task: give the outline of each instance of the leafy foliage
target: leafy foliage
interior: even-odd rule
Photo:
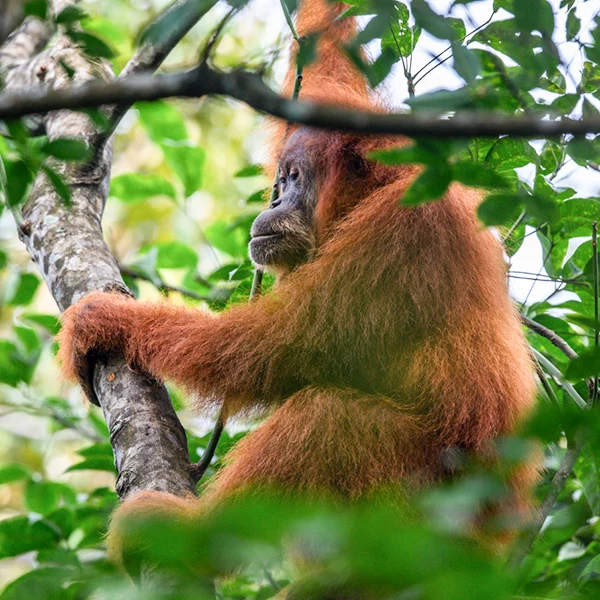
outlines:
[[[503,567],[499,558],[482,553],[465,538],[479,507],[499,498],[501,473],[483,473],[466,465],[464,478],[415,496],[410,520],[369,501],[352,509],[294,499],[253,495],[224,509],[214,520],[185,525],[155,521],[130,524],[140,543],[139,553],[176,569],[182,589],[159,597],[209,598],[197,575],[236,574],[219,581],[218,592],[223,599],[272,597],[293,578],[281,546],[293,534],[320,553],[313,558],[322,568],[304,583],[319,597],[326,585],[374,586],[385,598],[572,598],[597,597],[600,578],[600,450],[597,408],[583,411],[600,370],[595,224],[600,216],[599,137],[566,135],[555,139],[529,140],[513,136],[467,140],[416,139],[409,145],[374,154],[371,158],[389,165],[419,164],[422,172],[400,202],[412,206],[437,200],[456,182],[479,189],[483,199],[477,211],[483,226],[495,226],[506,247],[509,280],[522,315],[560,335],[579,356],[572,360],[546,339],[530,331],[527,338],[539,361],[542,386],[537,414],[521,438],[497,441],[503,468],[510,469],[528,452],[528,438],[542,440],[546,471],[537,493],[542,500],[566,453],[584,433],[584,445],[550,515],[518,574]],[[58,328],[56,309],[19,245],[10,210],[18,211],[41,169],[65,203],[71,198],[62,176],[70,161],[89,160],[89,149],[75,138],[48,140],[20,121],[0,124],[0,457],[0,545],[2,600],[26,598],[136,598],[127,579],[106,560],[104,534],[115,502],[115,471],[106,426],[97,409],[83,411],[78,395],[58,381],[53,338]],[[161,101],[137,104],[117,132],[114,172],[104,227],[128,285],[141,297],[171,296],[174,301],[205,305],[217,311],[248,298],[252,274],[246,251],[250,225],[262,205],[268,183],[248,137],[257,120],[249,110],[220,99]],[[542,114],[553,120],[597,116],[600,105],[600,18],[590,10],[593,1],[521,0],[458,1],[449,6],[425,0],[349,0],[345,16],[361,15],[366,26],[345,50],[381,94],[393,76],[393,103],[410,111],[443,113],[451,120],[463,109],[510,115]],[[66,8],[55,19],[93,59],[109,58],[118,73],[137,44],[168,34],[185,10],[207,10],[216,2],[181,3],[149,28],[145,23],[164,8],[163,2],[149,2],[148,14],[124,0]],[[227,27],[212,59],[217,66],[259,65],[268,76],[276,41],[271,20],[250,11]],[[211,12],[174,53],[172,64],[191,66],[219,19]],[[193,422],[183,410],[192,460],[200,459],[209,439],[211,422]],[[221,439],[208,476],[216,474],[227,451],[255,424],[235,424]],[[46,16],[48,2],[31,0],[25,6],[28,15]],[[366,44],[382,51],[367,65],[361,52]],[[176,408],[183,408],[180,390],[171,389]],[[314,37],[301,60],[314,59]],[[524,259],[532,251],[541,258]]]

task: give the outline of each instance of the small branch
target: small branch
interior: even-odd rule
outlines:
[[[119,81],[136,74],[143,73],[147,75],[153,74],[173,49],[199,20],[216,4],[218,0],[176,0],[145,32],[145,41],[133,57],[127,64],[119,76]],[[116,101],[117,105],[110,108],[109,113],[110,127],[103,133],[107,139],[127,112],[136,99],[124,98]],[[98,144],[103,144],[101,139]],[[159,32],[158,37],[155,32]]]
[[[532,547],[566,483],[571,473],[585,443],[585,432],[581,429],[574,435],[572,440],[568,440],[568,449],[561,463],[550,484],[547,494],[529,524],[526,534],[522,536],[515,545],[514,552],[507,561],[507,566],[515,570],[519,568]],[[536,322],[522,315],[522,322],[533,331],[546,338],[558,348],[570,359],[577,358],[578,354],[557,334]],[[588,401],[586,408],[591,405]]]
[[[483,23],[456,41],[456,43],[464,42],[468,37],[472,36],[485,27],[491,22],[493,18],[497,11],[495,8],[488,20]],[[452,46],[448,46],[443,50],[439,53],[431,58],[431,60],[421,67],[421,68],[412,76],[416,78],[419,74],[433,63],[439,60],[444,53],[452,49]],[[435,65],[437,67],[445,61],[441,61],[439,64]],[[420,78],[422,79],[427,73]],[[469,40],[466,45],[472,40]]]
[[[200,63],[204,63],[208,61],[213,50],[216,46],[225,27],[234,15],[238,12],[239,8],[234,7],[226,14],[217,27],[212,33],[209,40],[201,53]]]
[[[168,293],[172,292],[181,294],[192,299],[202,301],[207,301],[208,299],[204,296],[195,292],[166,284],[159,277],[158,281],[150,276],[127,267],[121,266],[119,268],[122,275],[141,280],[147,281],[154,284],[159,291]]]
[[[287,23],[293,37],[298,44],[301,44],[301,39],[296,29],[288,7],[285,0],[279,0]]]
[[[4,399],[0,401],[0,406],[5,406],[11,410],[2,414],[7,414],[10,412],[23,412],[39,416],[42,415],[57,422],[65,428],[73,430],[82,436],[94,442],[99,443],[104,442],[105,438],[102,437],[97,433],[75,418],[70,418],[55,410],[41,401],[37,402],[27,402],[17,403]]]
[[[0,48],[0,71],[6,88],[16,88],[24,83],[24,75],[26,63],[32,58],[46,45],[53,33],[52,27],[34,18],[27,18],[18,30],[13,33]]]
[[[547,138],[569,133],[576,135],[600,132],[600,115],[579,120],[563,118],[559,121],[544,120],[545,114],[514,117],[493,113],[461,112],[448,119],[442,114],[419,113],[403,114],[380,114],[361,111],[353,111],[336,106],[322,105],[285,98],[272,91],[258,74],[241,70],[224,73],[203,64],[188,72],[153,77],[147,74],[136,75],[106,83],[96,82],[55,90],[44,91],[37,89],[0,95],[0,119],[5,120],[61,109],[79,109],[119,103],[128,105],[141,100],[147,101],[171,97],[200,97],[210,94],[226,95],[242,101],[256,109],[288,121],[322,129],[348,131],[363,134],[381,134],[464,138],[479,137],[496,137],[500,135],[514,135],[533,138]]]
[[[525,326],[539,335],[545,338],[565,354],[568,358],[572,360],[578,356],[576,352],[572,349],[568,343],[553,331],[531,319],[521,314],[521,321]]]
[[[535,540],[539,534],[546,520],[555,504],[569,477],[580,454],[584,444],[581,433],[579,434],[572,445],[570,444],[564,457],[550,484],[546,496],[539,507],[529,525],[527,535],[518,542],[513,553],[507,561],[507,567],[514,569],[518,569],[529,552]]]
[[[2,45],[11,33],[17,29],[21,24],[25,17],[24,6],[24,0],[2,0],[2,12],[0,15],[0,45]]]
[[[191,466],[191,471],[193,479],[197,484],[201,480],[209,466],[215,454],[219,441],[224,429],[225,421],[225,417],[223,409],[221,409],[214,428],[201,460]]]

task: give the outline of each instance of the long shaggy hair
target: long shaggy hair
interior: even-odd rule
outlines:
[[[403,140],[314,131],[307,149],[320,179],[316,217],[317,250],[314,259],[282,278],[275,290],[249,305],[237,306],[219,315],[163,304],[142,304],[118,295],[92,295],[66,313],[61,339],[61,356],[66,374],[77,373],[77,357],[94,348],[120,349],[132,364],[157,376],[166,377],[194,392],[199,410],[223,402],[228,415],[256,409],[270,410],[270,418],[236,447],[218,476],[212,479],[201,500],[204,506],[249,487],[267,484],[294,492],[327,493],[351,500],[391,486],[414,489],[449,476],[442,456],[456,448],[489,458],[493,439],[514,433],[532,409],[535,397],[533,369],[517,314],[509,298],[501,245],[474,217],[479,195],[456,184],[437,202],[409,208],[399,202],[419,171],[415,166],[387,167],[368,161],[368,153]],[[324,29],[318,48],[318,60],[305,71],[302,98],[358,108],[373,108],[363,79],[339,48],[356,32],[353,20],[332,21],[343,5],[330,5],[324,0],[303,0],[297,28],[302,35]],[[537,467],[533,459],[512,476],[510,508],[526,508]],[[280,153],[285,124],[278,124],[272,146],[273,166]],[[294,69],[290,68],[285,90],[292,86]],[[122,510],[135,509],[136,499],[128,500]]]

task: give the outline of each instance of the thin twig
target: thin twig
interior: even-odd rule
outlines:
[[[439,60],[444,53],[452,49],[451,45],[435,56],[418,71],[413,76],[414,81],[413,88],[432,72],[452,57],[453,55],[448,56],[442,60]],[[457,43],[464,41],[468,37],[472,36],[485,27],[491,22],[497,10],[494,10],[487,21],[475,29],[465,35],[456,42]],[[440,61],[418,78],[419,74],[436,60]],[[469,39],[464,45],[467,46],[473,39]]]
[[[580,454],[585,442],[585,432],[580,429],[571,439],[567,438],[568,446],[567,451],[549,486],[547,494],[533,517],[525,534],[517,541],[512,554],[507,561],[507,566],[515,570],[519,569],[534,543],[566,483]],[[547,328],[526,317],[522,316],[524,324],[540,335],[546,338],[565,354],[571,361],[579,355],[559,336]]]
[[[297,32],[292,18],[288,7],[285,0],[279,0],[287,23],[293,37],[299,45],[301,43],[301,39]]]
[[[199,483],[210,465],[214,456],[221,436],[223,432],[226,420],[224,411],[222,408],[217,418],[216,423],[208,443],[202,457],[198,462],[191,465],[192,476],[196,484]]]
[[[521,320],[524,325],[532,331],[545,338],[549,341],[571,360],[577,358],[577,353],[572,349],[568,343],[557,334],[548,328],[524,315],[521,315]]]
[[[228,12],[211,35],[209,40],[202,51],[200,58],[200,62],[203,63],[208,61],[212,52],[216,46],[223,31],[226,25],[237,12],[238,12],[239,8],[235,7]]]
[[[119,268],[122,275],[132,277],[132,278],[147,281],[154,284],[160,292],[171,293],[171,292],[178,293],[195,300],[204,301],[209,301],[210,299],[193,291],[182,288],[169,285],[165,283],[161,279],[156,277],[154,278],[144,273],[128,267],[120,266]]]
[[[198,21],[216,4],[218,0],[177,0],[164,11],[151,25],[146,31],[146,39],[138,50],[120,74],[118,80],[124,79],[142,73],[149,75],[158,69],[168,55]],[[114,131],[125,114],[136,100],[125,99],[115,102],[108,112],[110,126],[100,134],[97,144],[100,148]],[[160,30],[163,35],[156,41],[151,34],[152,30],[156,31]]]
[[[582,434],[578,434],[575,438],[574,442],[570,443],[558,469],[549,485],[548,491],[544,499],[536,512],[533,520],[529,525],[527,535],[518,542],[513,553],[509,558],[507,562],[507,566],[512,569],[518,569],[522,564],[556,502],[568,479],[581,452],[584,443]]]
[[[101,443],[107,440],[91,429],[80,423],[75,418],[71,419],[54,410],[41,402],[31,403],[13,403],[4,398],[0,403],[0,405],[11,409],[12,412],[22,412],[39,416],[41,415],[46,417],[52,419],[67,429],[70,429],[78,433],[83,437],[87,438],[97,443]]]

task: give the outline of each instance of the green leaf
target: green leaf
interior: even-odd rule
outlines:
[[[14,387],[21,382],[29,383],[33,373],[33,365],[22,356],[15,344],[7,340],[0,339],[0,382]]]
[[[178,2],[170,6],[157,18],[153,19],[147,27],[140,33],[139,38],[138,45],[142,45],[147,43],[154,44],[159,43],[164,44],[166,40],[171,40],[174,31],[179,31],[182,23],[197,23],[217,2],[217,0],[198,0],[194,2]]]
[[[481,67],[478,57],[473,51],[457,43],[452,43],[452,50],[454,58],[454,68],[459,75],[464,79],[467,84],[471,85],[475,83],[476,78],[480,71]]]
[[[91,151],[86,143],[78,139],[68,138],[61,138],[45,143],[41,148],[42,152],[61,160],[68,161],[83,161],[89,159],[91,155]]]
[[[598,163],[600,162],[600,136],[593,139],[588,139],[582,136],[575,136],[567,143],[567,153],[572,157],[575,162],[581,166],[586,166],[590,161]]]
[[[162,100],[152,102],[140,102],[135,105],[140,115],[140,119],[152,141],[160,144],[167,140],[178,142],[186,140],[188,136],[186,126],[179,110],[172,105]]]
[[[407,100],[405,102],[415,110],[442,112],[457,110],[471,105],[472,99],[469,91],[467,87],[450,91],[446,90],[441,90],[416,96]]]
[[[407,147],[400,147],[370,152],[367,157],[368,158],[389,166],[392,166],[409,163],[430,164],[437,164],[440,160],[440,155],[420,145],[414,145]]]
[[[551,175],[558,167],[562,157],[562,149],[560,144],[551,140],[547,140],[540,157],[540,170],[544,173],[542,174]]]
[[[62,200],[69,207],[71,203],[71,192],[69,187],[64,182],[62,177],[51,168],[47,165],[42,165],[41,168],[44,172],[56,192]]]
[[[535,194],[524,195],[523,198],[527,213],[537,218],[541,222],[546,222],[553,223],[559,218],[559,207],[555,198],[533,193]]]
[[[33,175],[26,163],[21,160],[12,161],[5,159],[4,164],[6,175],[6,188],[5,192],[8,206],[18,206],[23,203],[29,186],[33,181]]]
[[[515,220],[518,216],[520,212],[522,204],[519,196],[512,194],[493,194],[487,196],[478,208],[477,214],[482,223],[487,226],[496,226],[507,225]]]
[[[237,263],[225,265],[221,267],[208,276],[209,281],[225,281],[229,283],[236,281],[241,281],[253,275],[252,271],[250,267],[249,261],[245,261],[241,264],[237,264]]]
[[[104,41],[97,36],[89,32],[70,29],[68,32],[69,37],[75,42],[80,45],[84,52],[92,57],[105,58],[109,59],[114,57],[115,54],[111,47]]]
[[[270,190],[268,188],[264,188],[255,192],[248,197],[245,201],[245,205],[256,204],[265,204],[268,194]]]
[[[413,27],[409,26],[410,14],[407,7],[403,4],[396,4],[397,16],[396,20],[392,19],[387,32],[381,41],[382,52],[389,51],[397,57],[407,58],[411,55],[420,37],[421,31],[421,27],[417,26]]]
[[[596,579],[600,578],[600,555],[596,555],[598,556],[593,557],[591,561],[587,564],[579,576],[579,580],[584,580],[592,579],[596,580]]]
[[[418,25],[437,38],[447,40],[457,40],[455,28],[443,17],[434,12],[424,0],[413,0],[411,6],[414,18]]]
[[[36,17],[42,20],[46,19],[48,6],[48,0],[28,0],[25,4],[25,14],[27,15]]]
[[[24,496],[25,504],[28,510],[34,512],[44,515],[57,508],[59,500],[59,495],[55,484],[48,482],[39,482],[29,481],[26,487]]]
[[[553,100],[550,106],[552,111],[567,116],[571,114],[577,105],[581,97],[579,94],[565,94],[560,96]]]
[[[57,316],[51,315],[28,313],[24,313],[21,317],[24,321],[28,322],[33,323],[42,327],[46,330],[53,335],[55,335],[59,332],[60,328],[60,322]]]
[[[69,472],[85,470],[93,470],[106,471],[112,473],[116,473],[116,469],[112,458],[101,456],[95,456],[69,467],[66,472]]]
[[[174,143],[166,142],[162,144],[162,149],[169,164],[182,183],[184,187],[186,197],[188,197],[201,188],[203,173],[203,167],[205,160],[206,153],[202,148],[184,143]]]
[[[14,463],[10,464],[7,464],[0,467],[0,484],[12,483],[17,481],[21,481],[27,479],[31,476],[32,472],[30,468],[20,463]]]
[[[247,254],[248,234],[240,228],[231,230],[229,222],[224,221],[215,221],[205,228],[205,234],[209,242],[216,248],[234,258],[245,258]]]
[[[0,558],[4,558],[16,556],[31,551],[55,546],[59,538],[59,533],[45,521],[31,521],[25,516],[19,516],[17,517],[5,519],[0,521]]]
[[[587,403],[575,389],[566,379],[571,377],[565,377],[558,368],[536,349],[530,346],[530,348],[543,369],[558,381],[566,394],[573,400],[578,407],[583,409],[587,407]],[[573,361],[569,367],[570,368],[575,361]]]
[[[182,242],[173,241],[155,244],[157,251],[157,268],[183,268],[196,267],[198,262],[198,256],[195,250]]]
[[[474,187],[493,189],[500,189],[510,187],[506,179],[483,164],[466,161],[455,163],[452,167],[453,178],[458,181],[466,185]]]
[[[575,474],[581,483],[585,496],[595,516],[600,516],[600,456],[588,441],[583,447],[574,469]]]
[[[503,137],[495,142],[488,153],[484,161],[487,166],[499,172],[507,171],[525,166],[538,161],[538,155],[526,139],[515,137]]]
[[[600,221],[600,199],[594,198],[588,198],[586,199],[578,198],[567,200],[560,205],[560,209],[561,223],[571,230],[575,229],[582,226],[586,226],[591,228],[591,224],[595,221]]]
[[[234,177],[239,178],[253,177],[263,175],[264,171],[261,165],[255,164],[243,168],[234,174]]]
[[[298,68],[304,68],[316,61],[318,36],[315,34],[310,34],[305,36],[299,48],[297,56],[297,62]]]
[[[144,175],[133,173],[123,174],[112,179],[110,185],[110,195],[115,197],[126,203],[131,203],[140,202],[158,196],[165,196],[175,200],[177,194],[172,184],[163,177],[156,175]]]
[[[31,303],[38,288],[40,283],[39,279],[33,273],[19,273],[7,286],[7,293],[5,301],[10,306],[26,305]]]
[[[57,15],[56,20],[56,24],[70,24],[79,21],[85,17],[86,15],[85,11],[79,7],[74,5],[70,5],[65,8]]]
[[[66,600],[70,597],[64,587],[64,583],[72,573],[72,570],[64,567],[41,567],[28,572],[9,584],[4,590],[0,596],[0,600],[23,600],[26,598],[38,598],[41,600]]]
[[[567,368],[566,372],[566,376],[570,381],[575,381],[600,374],[600,348],[593,348],[593,349],[582,352],[579,357],[573,359]]]
[[[569,41],[573,40],[578,34],[581,28],[581,21],[577,18],[575,9],[571,9],[568,14],[566,27],[567,39]]]
[[[515,16],[515,24],[520,28],[529,31],[537,30],[548,35],[552,35],[554,28],[554,16],[551,4],[546,0],[528,0],[526,1],[518,0],[513,3],[513,13]]]
[[[97,443],[77,451],[79,455],[87,458],[94,457],[109,457],[112,461],[113,455],[112,447],[110,443],[106,442],[107,443]]]
[[[595,93],[600,87],[600,65],[594,63],[590,61],[585,61],[580,83],[578,86],[578,92],[583,93]]]
[[[441,163],[436,165],[427,167],[412,184],[402,199],[402,204],[406,206],[416,206],[426,202],[440,198],[444,194],[452,180],[452,169],[447,163]]]
[[[24,355],[33,355],[41,351],[41,341],[38,335],[32,328],[18,325],[14,325],[13,330],[22,348]]]
[[[540,87],[544,89],[553,93],[565,94],[566,90],[566,81],[563,74],[557,70],[549,77],[542,77],[540,80]]]

